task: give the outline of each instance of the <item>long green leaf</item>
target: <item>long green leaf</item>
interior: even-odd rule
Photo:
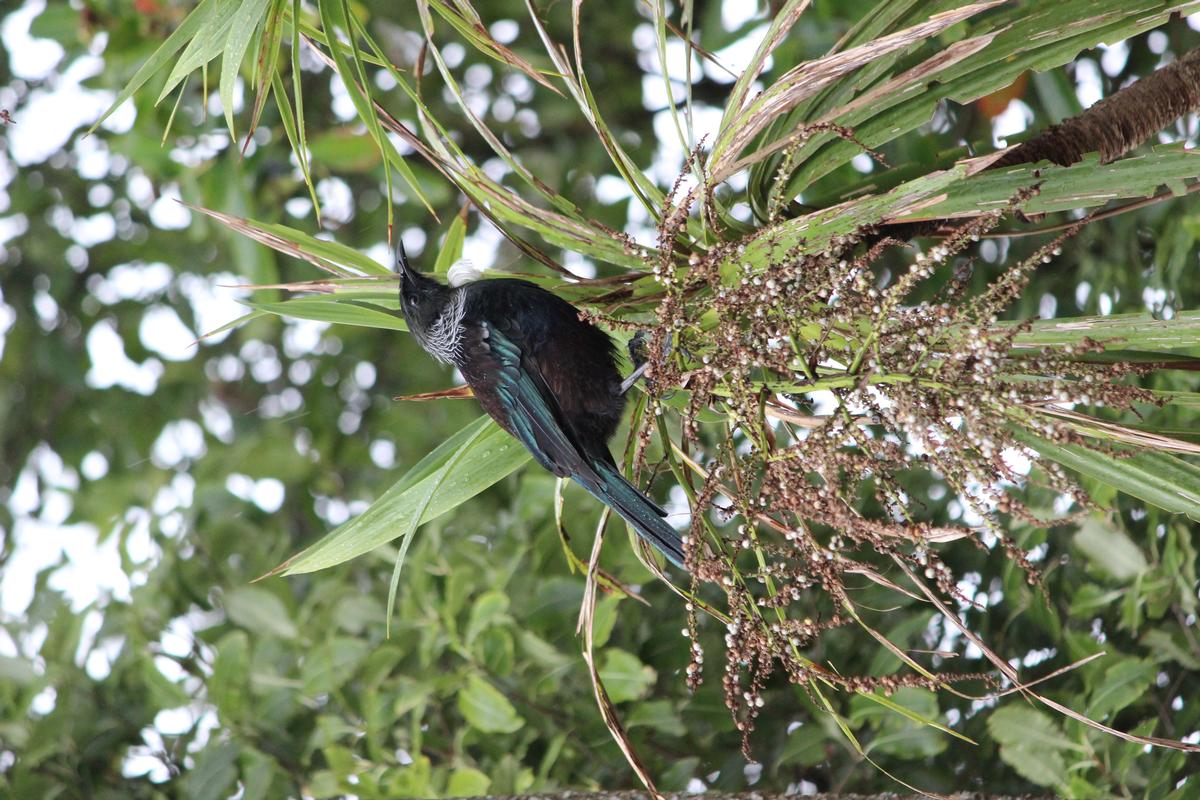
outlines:
[[[413,509],[409,516],[407,525],[400,534],[403,538],[394,565],[389,585],[385,626],[385,632],[390,633],[390,628],[400,576],[407,553],[417,530],[434,497],[442,488],[450,472],[460,459],[470,451],[469,444],[475,439],[468,439],[466,444],[460,446],[450,458],[428,479],[420,482],[423,492],[413,505]]]
[[[411,168],[383,132],[371,97],[362,56],[357,46],[357,36],[360,31],[359,25],[344,3],[337,0],[330,0],[319,4],[325,42],[335,67],[360,118],[367,127],[384,159],[385,178],[388,186],[390,204],[391,168],[399,173],[415,196],[432,215],[433,210]],[[351,43],[349,58],[337,38],[337,27],[343,29]],[[391,224],[391,208],[389,204],[389,227]]]
[[[251,300],[240,301],[245,305],[256,310],[287,317],[358,326],[403,331],[408,331],[403,319],[383,309],[364,303],[345,300],[334,296],[319,296],[294,298],[277,302],[259,302]]]
[[[1146,452],[1127,458],[1116,458],[1098,451],[1074,445],[1059,445],[1015,428],[1014,435],[1025,444],[1044,456],[1083,475],[1170,512],[1186,514],[1192,520],[1200,522],[1200,468],[1174,456]]]
[[[317,222],[320,223],[322,212],[312,179],[310,169],[302,87],[300,57],[300,21],[301,7],[300,0],[293,0],[291,8],[291,75],[293,87],[295,122],[295,134],[288,134],[298,142],[293,147],[312,201]],[[286,104],[281,101],[280,105],[282,113]],[[292,113],[289,107],[286,112]]]
[[[130,98],[156,74],[164,69],[178,50],[188,43],[207,20],[210,8],[217,0],[204,0],[189,14],[179,26],[154,52],[138,70],[96,122],[87,130],[89,135],[123,103]]]
[[[191,38],[183,52],[169,74],[167,80],[156,101],[160,102],[181,82],[193,71],[204,66],[221,54],[232,26],[237,0],[216,0],[211,4],[204,4],[208,8],[207,15],[199,29]]]
[[[330,533],[315,544],[277,567],[274,573],[286,575],[316,571],[345,562],[395,538],[413,525],[413,517],[418,516],[417,524],[427,522],[444,514],[483,491],[521,466],[530,458],[528,451],[487,417],[481,417],[450,438],[424,459],[362,514]],[[420,500],[428,493],[431,483],[438,487],[430,502],[420,511]],[[442,469],[451,462],[451,467],[442,474]]]
[[[445,275],[454,263],[462,258],[463,249],[466,233],[466,220],[465,216],[466,208],[453,219],[446,233],[436,259],[434,270],[437,274]]]
[[[293,109],[281,77],[277,73],[272,76],[272,89],[280,115],[281,121],[290,145],[297,158],[303,179],[308,190],[318,224],[321,219],[321,206],[311,175],[307,153],[308,148],[303,136],[303,120],[297,115],[293,116]]]
[[[1051,348],[1080,343],[1086,338],[1104,345],[1106,349],[1142,351],[1146,353],[1170,353],[1186,355],[1188,351],[1200,352],[1200,311],[1188,311],[1179,313],[1170,319],[1156,319],[1147,314],[1129,314],[1045,320],[1034,321],[1031,330],[1017,335],[1013,346],[1024,349]]]
[[[235,329],[265,315],[263,311],[255,310],[248,313],[226,323],[210,331],[202,333],[198,338],[196,344],[206,339],[217,336],[227,331]]]
[[[981,210],[1003,208],[1018,191],[1036,185],[1039,193],[1021,204],[1021,211],[1034,214],[1100,206],[1114,200],[1146,197],[1156,194],[1161,187],[1172,187],[1182,193],[1183,182],[1200,177],[1200,160],[1194,153],[1175,146],[1156,147],[1153,153],[1123,159],[1103,165],[1095,154],[1072,166],[1034,165],[984,172],[949,187],[944,199],[899,218],[903,220],[936,219],[978,215]]]
[[[960,162],[951,168],[926,174],[884,193],[870,195],[777,224],[746,245],[745,253],[738,257],[739,263],[748,263],[757,269],[765,266],[798,246],[804,253],[821,252],[834,236],[848,234],[859,228],[881,222],[935,218],[964,214],[978,215],[981,209],[1005,208],[1018,191],[1039,185],[1039,194],[1021,206],[1022,210],[1037,212],[1103,205],[1112,199],[1153,195],[1162,184],[1177,183],[1188,177],[1200,177],[1200,158],[1172,146],[1148,155],[1105,165],[1092,161],[1068,167],[1043,167],[1038,175],[1035,167],[1018,167],[1008,170],[980,174],[985,162],[975,159]],[[1175,331],[1168,335],[1175,337],[1183,328],[1183,323],[1169,320]],[[1136,344],[1125,344],[1129,348],[1154,349]],[[1098,329],[1091,337],[1101,338]]]
[[[244,0],[235,13],[223,51],[219,90],[223,110],[232,141],[237,139],[233,118],[233,94],[239,70],[255,31],[262,21],[269,0]]]

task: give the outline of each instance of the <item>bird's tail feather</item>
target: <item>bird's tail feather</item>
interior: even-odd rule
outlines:
[[[584,483],[584,487],[598,499],[608,505],[632,526],[639,535],[661,552],[677,567],[684,568],[685,555],[680,533],[665,521],[666,512],[628,481],[624,477],[615,466],[604,462],[592,465],[603,483],[594,488]]]

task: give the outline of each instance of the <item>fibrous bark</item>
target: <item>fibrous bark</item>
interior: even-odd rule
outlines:
[[[1130,151],[1178,118],[1200,107],[1200,49],[1195,49],[1169,65],[1158,70],[1096,103],[1082,113],[1048,129],[1037,136],[1009,150],[989,168],[994,169],[1046,160],[1067,167],[1081,160],[1085,153],[1098,152],[1103,162],[1109,162]]]

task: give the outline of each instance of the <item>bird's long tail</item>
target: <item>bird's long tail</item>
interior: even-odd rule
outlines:
[[[661,552],[677,567],[684,568],[685,556],[680,533],[665,521],[666,512],[627,480],[614,465],[602,462],[592,464],[602,483],[596,487],[588,486],[589,482],[579,481],[584,487],[599,500],[609,506],[632,526],[639,535]]]

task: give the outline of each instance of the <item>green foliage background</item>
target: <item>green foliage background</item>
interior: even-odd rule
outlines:
[[[0,793],[15,797],[103,797],[458,796],[637,784],[597,712],[575,628],[583,580],[569,572],[553,527],[553,479],[535,468],[515,472],[469,503],[423,527],[408,554],[389,639],[383,622],[396,549],[388,545],[330,570],[251,583],[385,491],[401,473],[478,415],[473,402],[395,403],[393,396],[446,388],[450,377],[397,331],[335,325],[310,338],[314,327],[265,315],[175,361],[162,356],[143,322],[168,306],[195,333],[204,333],[195,304],[218,273],[261,284],[314,278],[311,267],[260,248],[195,212],[184,229],[157,228],[150,209],[169,185],[194,204],[316,232],[312,211],[292,216],[309,192],[297,174],[273,103],[244,158],[229,145],[219,104],[206,102],[195,76],[175,113],[154,82],[132,100],[137,114],[84,140],[79,128],[60,153],[28,165],[0,155],[6,220],[23,220],[3,246],[3,307],[11,317],[0,362],[0,568],[6,592],[33,579],[29,608],[0,619]],[[961,547],[946,558],[961,575],[987,576],[987,609],[965,617],[995,650],[1044,673],[1101,650],[1109,654],[1043,686],[1050,697],[1121,729],[1194,741],[1200,734],[1195,534],[1190,523],[1089,483],[1108,514],[1075,527],[1015,530],[1025,547],[1045,546],[1047,604],[999,554]],[[601,672],[641,755],[662,788],[885,790],[897,785],[865,761],[807,695],[781,682],[770,687],[753,745],[761,765],[746,765],[721,695],[718,664],[695,696],[684,687],[683,607],[643,571],[618,535],[604,549],[606,568],[641,585],[650,607],[606,595],[596,618]],[[1121,742],[1009,697],[995,708],[907,689],[893,699],[976,740],[975,746],[922,727],[860,698],[836,700],[867,754],[891,774],[930,790],[1051,791],[1074,797],[1190,795],[1195,757]],[[1012,315],[1110,313],[1200,307],[1194,202],[1180,199],[1089,226],[1029,289]],[[450,70],[473,92],[487,123],[537,176],[596,220],[623,230],[631,200],[613,201],[598,188],[615,170],[572,104],[466,47]],[[103,67],[85,86],[117,92],[190,7],[183,3],[100,1],[50,5],[35,16],[32,35],[58,41],[66,55],[53,75],[31,86],[0,59],[0,101],[16,117],[87,53],[102,53]],[[378,254],[387,232],[382,169],[364,131],[339,113],[328,70],[305,63],[303,91],[314,181],[353,196],[349,218],[323,220],[339,243]],[[657,136],[643,83],[660,81],[638,4],[584,6],[589,81],[608,122],[637,166],[654,163]],[[396,181],[398,226],[425,230],[427,267],[463,200],[419,158],[405,160],[441,227],[402,181]],[[775,54],[773,74],[825,52],[873,3],[816,2]],[[948,106],[934,123],[888,147],[888,162],[928,164],[957,141],[989,142],[989,120],[975,108]],[[162,369],[151,396],[90,381],[89,333],[112,324],[130,360]],[[1200,41],[1184,19],[1125,41],[1129,56],[1101,81],[1107,92]],[[32,564],[20,554],[36,538],[116,557],[129,582],[83,604],[70,591],[100,572],[99,562]],[[354,8],[404,65],[416,58],[418,18],[404,3],[361,3]],[[1024,94],[1036,130],[1077,110],[1072,68],[1035,76]],[[937,649],[953,641],[932,613],[909,606],[886,635],[907,647]],[[884,650],[842,647],[835,631],[814,657],[855,673],[895,671],[899,662]],[[542,51],[520,2],[481,0],[474,4],[485,21],[518,20],[513,50],[534,60]],[[720,3],[694,4],[701,45],[716,52],[763,24],[763,14],[731,31],[722,26]],[[599,514],[596,505],[569,492],[567,525],[582,553]],[[979,286],[1035,243],[1012,238],[976,268]],[[155,288],[140,271],[130,292],[115,291],[122,265],[168,265],[171,280]],[[486,165],[492,152],[465,122],[452,126],[468,156]],[[462,119],[435,79],[424,98],[442,123]],[[113,235],[82,246],[81,220],[111,214]],[[697,100],[719,108],[729,85],[705,76],[693,87]],[[276,480],[284,500],[255,504],[249,482]],[[553,9],[545,19],[556,41],[570,41],[569,15]],[[931,519],[953,515],[954,499],[930,486]],[[1160,422],[1194,433],[1195,412],[1173,407]],[[491,266],[533,271],[504,243]],[[376,96],[403,116],[411,107],[394,88]],[[1158,388],[1195,389],[1194,380],[1161,377]],[[862,179],[846,165],[820,186]],[[719,652],[720,626],[710,625],[708,652]],[[1194,136],[1193,118],[1167,136]]]

